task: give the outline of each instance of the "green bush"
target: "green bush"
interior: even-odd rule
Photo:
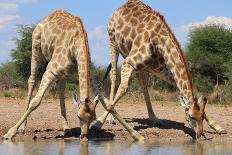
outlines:
[[[207,82],[208,79],[211,82],[216,84],[218,80],[219,84],[224,84],[224,80],[229,78],[226,77],[227,72],[232,68],[226,65],[232,58],[232,31],[225,28],[221,26],[212,25],[210,26],[198,27],[192,30],[189,35],[189,41],[186,50],[186,54],[187,58],[191,65],[191,72],[193,77],[198,80]],[[210,89],[211,86],[205,84],[207,88],[203,88],[204,85],[200,88],[205,90]],[[216,78],[220,75],[218,79]],[[202,77],[204,79],[199,79]]]
[[[13,96],[12,95],[10,92],[5,92],[3,93],[4,97],[5,97],[9,98]]]
[[[207,93],[211,93],[213,91],[214,87],[213,83],[209,77],[205,77],[199,74],[198,74],[193,77],[193,81],[194,85],[198,92]]]

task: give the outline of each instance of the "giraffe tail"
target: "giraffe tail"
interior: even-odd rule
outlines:
[[[102,81],[102,83],[105,81],[108,75],[111,70],[112,66],[112,64],[110,63],[107,68],[106,72]]]

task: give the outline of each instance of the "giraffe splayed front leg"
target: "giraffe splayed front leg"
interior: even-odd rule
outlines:
[[[99,99],[106,111],[112,114],[124,127],[129,133],[133,139],[133,140],[141,142],[144,142],[145,138],[142,136],[130,126],[129,126],[123,118],[119,115],[115,109],[113,109],[113,106],[109,104],[109,101],[104,97],[100,94],[99,95]]]
[[[30,114],[30,113],[36,109],[37,109],[41,102],[43,96],[45,92],[52,82],[55,81],[56,77],[53,75],[51,71],[46,71],[43,76],[43,78],[40,85],[39,89],[36,95],[31,101],[27,110],[21,118],[16,125],[9,129],[9,131],[3,136],[5,140],[6,139],[10,139],[16,134],[18,129],[20,126],[27,118]]]
[[[217,132],[215,133],[221,134],[225,134],[228,132],[224,129],[212,119],[207,115],[205,113],[205,118],[207,123],[210,127],[211,128],[215,131]]]
[[[112,103],[110,104],[112,104],[112,108],[114,108],[117,102],[126,92],[128,87],[128,83],[131,75],[134,69],[131,65],[126,62],[126,59],[123,65],[122,64],[121,73],[121,79],[122,81],[119,87],[115,97]],[[103,115],[98,118],[91,126],[92,129],[97,129],[97,130],[101,129],[101,128],[105,122],[107,117],[109,114],[109,113],[107,110]]]

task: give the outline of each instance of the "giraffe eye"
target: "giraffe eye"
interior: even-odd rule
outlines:
[[[189,115],[189,118],[195,120],[195,118]]]

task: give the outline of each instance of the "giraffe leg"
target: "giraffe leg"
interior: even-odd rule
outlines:
[[[207,117],[209,116],[205,114],[205,118],[207,123],[210,127],[211,128],[216,131],[216,133],[221,134],[225,134],[228,132],[224,129],[212,119],[209,117]]]
[[[71,131],[69,126],[68,123],[66,116],[66,112],[65,101],[65,87],[66,81],[64,80],[59,80],[57,84],[58,84],[58,89],[60,101],[61,114],[62,118],[62,126],[64,131],[64,135],[66,135],[70,133],[70,131]]]
[[[28,93],[26,102],[27,106],[26,104],[26,110],[28,109],[30,101],[31,101],[32,94],[36,85],[35,77],[34,76],[30,76],[28,80]],[[27,119],[25,119],[25,120],[18,129],[18,132],[23,133],[25,130],[27,122]]]
[[[140,84],[141,85],[144,97],[147,109],[150,123],[156,125],[154,124],[160,123],[160,121],[156,116],[154,112],[152,107],[150,98],[149,93],[147,89],[147,84],[145,78],[144,72],[141,72],[137,74]]]
[[[129,133],[135,141],[144,142],[144,139],[146,139],[142,136],[129,125],[126,122],[117,112],[114,108],[113,110],[112,104],[110,107],[109,104],[110,104],[106,98],[104,98],[100,93],[100,98],[99,96],[100,101],[105,109],[115,117],[123,126]]]
[[[33,39],[34,37],[32,44],[32,50],[31,67],[31,74],[28,80],[28,93],[26,103],[26,110],[28,109],[30,101],[31,101],[32,94],[37,83],[37,79],[38,71],[39,66],[45,62],[44,58],[43,58],[40,46],[40,31],[39,29],[35,29],[33,33]],[[25,120],[21,125],[18,130],[19,132],[23,132],[25,131],[26,123],[27,125],[27,120]]]
[[[107,105],[110,106],[110,109],[113,109],[120,98],[126,93],[128,86],[129,79],[134,69],[132,66],[126,63],[125,62],[122,66],[121,71],[121,82],[116,94],[116,95],[111,105]],[[92,125],[91,128],[98,129],[98,130],[101,129],[101,128],[105,121],[107,116],[108,116],[109,112],[110,111],[106,111],[103,115],[96,120]]]
[[[46,71],[43,76],[39,89],[36,95],[31,101],[27,110],[24,114],[16,124],[16,125],[9,129],[9,131],[3,136],[5,140],[6,139],[11,139],[17,132],[17,130],[20,126],[27,118],[30,114],[30,113],[36,109],[37,109],[41,102],[43,96],[45,92],[52,82],[56,80],[56,78],[54,74],[50,71]]]
[[[114,47],[114,44],[112,43],[110,43],[111,53],[111,60],[112,66],[110,74],[111,85],[110,96],[110,103],[112,103],[114,98],[116,83],[117,66],[118,58],[119,54]],[[112,114],[109,114],[106,120],[106,123],[113,124],[114,122],[114,116],[113,118]],[[105,115],[103,113],[103,119],[104,117],[107,113],[105,113]]]

